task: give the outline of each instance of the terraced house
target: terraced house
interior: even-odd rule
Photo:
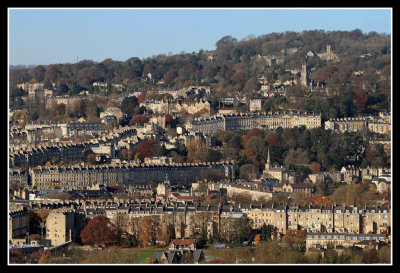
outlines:
[[[48,239],[52,240],[52,244],[59,244],[71,240],[78,240],[79,232],[89,220],[97,215],[103,215],[109,218],[111,222],[129,234],[138,235],[146,228],[152,227],[156,233],[157,240],[161,242],[165,239],[165,233],[172,226],[175,230],[176,238],[192,238],[199,236],[205,232],[209,237],[217,236],[228,241],[232,240],[235,232],[235,220],[243,216],[250,218],[253,229],[260,229],[264,224],[276,227],[279,234],[285,234],[289,230],[306,230],[308,234],[320,235],[325,234],[330,234],[340,241],[338,236],[356,236],[362,234],[370,236],[381,235],[385,237],[391,234],[391,208],[387,206],[366,207],[362,208],[351,206],[334,205],[328,206],[292,206],[280,205],[276,206],[232,205],[206,205],[199,203],[185,203],[140,202],[101,200],[76,200],[63,203],[49,215],[46,227]],[[19,238],[25,234],[29,225],[27,210],[21,209],[10,211],[10,238]],[[309,244],[329,244],[333,242],[318,241]],[[318,236],[318,240],[324,238]]]
[[[349,206],[288,206],[284,205],[272,206],[227,206],[218,205],[212,206],[206,206],[199,204],[151,203],[134,203],[114,207],[112,220],[131,234],[138,234],[143,225],[145,216],[152,221],[153,225],[165,228],[169,225],[175,226],[176,238],[191,237],[204,231],[210,236],[218,235],[229,240],[233,234],[234,228],[234,219],[244,216],[250,217],[253,229],[260,229],[264,224],[276,227],[279,234],[285,234],[287,230],[305,230],[309,233],[358,234],[390,234],[390,216],[391,210],[389,206],[360,208]]]
[[[235,174],[233,162],[225,162],[181,163],[151,164],[141,164],[134,162],[127,164],[107,164],[91,166],[73,165],[65,167],[49,166],[51,167],[37,167],[30,169],[30,176],[32,185],[38,189],[46,189],[54,186],[65,189],[84,189],[89,187],[94,183],[106,185],[117,183],[117,184],[134,185],[145,185],[152,181],[155,183],[163,183],[167,174],[171,183],[180,182],[187,183],[195,181],[210,172],[226,179],[233,179]]]
[[[219,130],[230,131],[250,130],[254,128],[257,128],[261,130],[270,129],[277,129],[278,127],[289,128],[304,126],[308,129],[317,128],[321,126],[321,115],[299,114],[277,114],[255,113],[239,113],[241,114],[223,115],[216,115],[210,118],[202,118],[190,120],[186,124],[186,128],[188,131],[201,132],[207,134],[213,134]]]

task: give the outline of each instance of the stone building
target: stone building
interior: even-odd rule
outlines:
[[[16,241],[25,241],[27,237],[27,233],[29,232],[29,212],[26,206],[19,206],[9,203],[9,219],[8,217],[9,225],[9,241],[13,242]]]
[[[134,202],[126,201],[112,202],[101,200],[84,201],[80,200],[76,205],[68,202],[64,204],[65,210],[56,210],[48,219],[48,238],[52,240],[52,244],[57,244],[78,238],[79,232],[85,225],[87,220],[97,215],[104,215],[110,218],[111,222],[130,234],[137,235],[143,230],[145,219],[152,222],[153,227],[158,227],[159,232],[171,226],[175,228],[176,238],[198,238],[205,230],[208,236],[218,235],[227,240],[231,240],[234,235],[234,220],[243,216],[250,217],[252,229],[259,229],[265,224],[275,227],[280,234],[285,234],[287,230],[305,230],[309,233],[358,234],[391,234],[391,210],[390,206],[361,207],[334,205],[319,206],[313,205],[272,205],[267,206],[243,205],[204,205],[200,203],[148,202]],[[24,230],[17,227],[14,219],[14,234],[24,235]],[[80,209],[71,209],[78,206]]]
[[[217,175],[223,176],[228,179],[232,179],[235,177],[234,162],[214,163],[207,162],[201,163],[181,163],[159,164],[140,164],[133,162],[127,164],[117,165],[106,164],[93,166],[86,166],[76,165],[59,167],[55,166],[45,167],[35,167],[30,170],[30,174],[32,185],[38,189],[45,189],[56,186],[60,188],[69,189],[84,189],[88,187],[93,183],[98,183],[106,185],[114,184],[137,185],[143,185],[148,184],[151,180],[154,184],[163,182],[167,173],[171,183],[188,183],[193,182],[205,175],[207,175],[207,171],[211,171]]]
[[[354,132],[359,131],[363,129],[367,129],[371,132],[382,134],[390,134],[391,130],[391,114],[384,113],[380,113],[379,116],[370,116],[350,117],[331,119],[325,122],[325,130],[332,130],[341,132],[350,131]]]
[[[322,53],[317,54],[317,56],[321,59],[325,61],[328,61],[339,62],[340,60],[339,56],[334,53],[331,48],[331,45],[327,44],[326,49],[326,51]]]
[[[357,118],[345,118],[331,119],[325,122],[325,129],[328,130],[332,130],[341,132],[350,131],[356,132],[368,127],[368,124],[366,119],[361,117]]]
[[[254,112],[261,111],[265,100],[263,99],[251,99],[250,102],[250,106],[249,108],[250,112]]]
[[[138,105],[143,106],[157,114],[176,113],[182,112],[186,112],[190,114],[193,114],[198,112],[203,111],[208,114],[210,113],[211,107],[210,103],[205,100],[201,100],[198,102],[181,102],[177,101],[173,102],[167,101],[165,102],[160,100],[158,101],[153,100],[149,100],[141,103]]]
[[[87,223],[86,217],[82,214],[77,213],[70,209],[66,208],[61,208],[50,212],[46,220],[46,239],[50,240],[52,246],[59,245],[66,242],[71,241],[75,242],[79,240],[80,236],[80,232]]]
[[[53,158],[57,158],[61,160],[68,159],[66,160],[75,161],[82,160],[83,156],[83,151],[86,145],[78,144],[69,144],[71,143],[64,144],[61,143],[57,144],[32,147],[28,149],[24,150],[18,150],[10,152],[9,157],[9,167],[20,167],[44,165],[48,161],[52,160]]]
[[[278,127],[289,128],[305,126],[309,129],[321,127],[321,116],[317,115],[295,114],[284,114],[246,113],[239,113],[241,114],[223,115],[216,115],[210,118],[204,118],[189,120],[186,124],[186,129],[189,131],[200,132],[211,135],[219,130],[228,131],[250,130],[254,128],[257,128],[261,130],[270,129],[277,129]]]
[[[29,182],[29,177],[28,173],[24,171],[20,168],[10,168],[9,171],[8,182],[9,180],[9,185],[14,185],[18,187],[25,188],[28,186]]]
[[[39,82],[35,83],[26,82],[24,83],[17,84],[17,88],[20,88],[24,90],[25,91],[27,91],[42,90],[44,86],[44,84],[43,82]]]
[[[334,233],[325,232],[319,233],[308,233],[306,237],[306,248],[307,252],[310,248],[317,248],[328,249],[328,247],[333,246],[334,248],[339,247],[350,247],[354,246],[358,243],[365,240],[373,242],[383,242],[388,243],[388,237],[383,234],[356,234]]]
[[[123,114],[120,108],[116,107],[108,107],[105,111],[100,113],[100,117],[101,119],[106,116],[114,116],[116,118],[117,122],[122,118]]]
[[[268,156],[267,161],[265,165],[265,169],[264,169],[262,174],[262,178],[276,179],[281,183],[292,183],[296,182],[295,179],[295,175],[294,177],[295,172],[293,171],[288,170],[281,166],[282,167],[273,167],[271,163],[270,156],[270,152],[268,147]]]
[[[307,55],[305,59],[302,63],[301,70],[301,72],[300,81],[303,86],[308,87],[310,84],[310,70],[308,66],[308,62]]]

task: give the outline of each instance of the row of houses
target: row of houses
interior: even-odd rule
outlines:
[[[211,105],[208,101],[204,100],[200,100],[199,102],[181,102],[177,101],[175,102],[165,101],[167,102],[161,101],[148,100],[140,103],[139,105],[147,108],[148,109],[153,111],[153,113],[161,114],[168,113],[175,113],[186,112],[192,114],[202,111],[205,113],[209,114],[211,109]]]
[[[88,141],[79,143],[53,143],[46,145],[41,145],[33,147],[22,148],[14,147],[15,146],[10,147],[9,156],[9,167],[29,167],[43,165],[54,158],[58,158],[60,160],[79,161],[83,159],[83,150],[90,149],[93,147],[98,147],[102,144],[115,144],[122,139],[129,137],[136,134],[136,128],[125,126],[127,127],[120,128],[109,133]],[[80,130],[86,124],[75,123],[66,125],[67,130]],[[92,126],[92,123],[86,130],[98,130],[97,126]]]
[[[211,174],[222,178],[233,179],[235,174],[235,167],[233,162],[214,162],[192,163],[142,164],[135,162],[131,162],[126,164],[106,164],[91,166],[74,165],[61,167],[53,166],[31,168],[29,172],[31,184],[37,189],[47,189],[53,187],[65,189],[83,189],[95,183],[107,185],[114,184],[137,185],[147,184],[151,181],[154,183],[162,183],[167,175],[172,183],[189,183]]]
[[[325,130],[332,130],[342,132],[351,131],[356,132],[368,128],[369,131],[381,134],[387,134],[391,132],[391,113],[380,113],[378,117],[372,116],[367,116],[351,117],[339,118],[331,119],[325,122]]]
[[[186,128],[188,131],[201,132],[207,134],[213,134],[219,130],[226,131],[231,131],[250,130],[254,128],[257,128],[261,130],[270,129],[275,129],[279,127],[286,128],[291,128],[303,126],[307,126],[307,129],[317,128],[321,126],[321,115],[297,114],[277,114],[255,113],[239,113],[241,114],[221,115],[216,115],[210,118],[202,118],[191,120],[186,123]]]
[[[47,238],[52,240],[52,246],[72,240],[77,240],[80,232],[89,220],[97,215],[104,215],[126,232],[137,236],[141,230],[144,218],[149,217],[154,226],[162,227],[175,226],[176,238],[183,238],[192,237],[206,230],[209,236],[219,235],[228,241],[232,239],[234,227],[233,221],[243,216],[250,217],[252,229],[260,229],[264,224],[275,227],[280,234],[284,234],[289,230],[305,230],[309,233],[354,234],[391,234],[391,206],[368,206],[360,207],[339,205],[335,204],[322,206],[312,205],[273,205],[268,206],[244,205],[206,205],[199,203],[161,202],[110,201],[100,200],[72,200],[58,204],[59,210],[52,206],[53,210],[46,222],[46,230]],[[26,233],[29,229],[29,218],[28,214],[30,209],[36,210],[40,208],[19,206],[18,209],[10,209],[9,216],[9,222],[10,240],[25,238]]]

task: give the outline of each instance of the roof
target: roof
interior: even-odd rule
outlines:
[[[196,240],[194,239],[175,239],[170,242],[176,245],[188,245],[196,243]]]
[[[193,253],[194,262],[201,262],[201,259],[204,259],[204,255],[202,250],[194,250]]]

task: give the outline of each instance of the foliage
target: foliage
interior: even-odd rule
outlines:
[[[149,118],[142,114],[137,114],[139,115],[134,115],[129,122],[129,125],[132,126],[134,124],[139,125],[143,125],[148,122]]]
[[[108,218],[102,215],[99,215],[92,218],[81,232],[80,235],[83,244],[97,245],[98,244],[110,244],[115,242],[115,233],[110,221]]]
[[[234,234],[233,239],[235,243],[241,243],[248,239],[250,239],[249,238],[251,234],[251,219],[246,216],[243,216],[234,220]]]

